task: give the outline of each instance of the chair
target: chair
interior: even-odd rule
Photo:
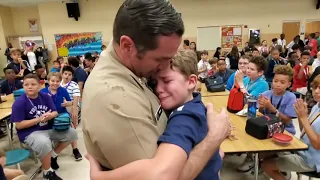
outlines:
[[[298,179],[298,180],[302,180],[302,175],[304,175],[310,178],[308,179],[311,180],[314,178],[320,178],[320,174],[317,172],[303,172],[301,173],[297,173]]]
[[[17,165],[17,168],[20,169],[21,169],[19,163],[25,160],[30,156],[30,152],[28,150],[22,149],[17,149],[13,150],[6,152],[6,166]]]

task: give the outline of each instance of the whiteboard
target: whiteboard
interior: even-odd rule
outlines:
[[[217,47],[221,47],[221,27],[219,26],[209,26],[207,27],[198,27],[197,30],[197,50],[201,51],[206,50],[216,50]]]

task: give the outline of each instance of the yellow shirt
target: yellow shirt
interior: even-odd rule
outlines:
[[[138,77],[126,67],[119,62],[119,58],[115,52],[111,41],[108,47],[98,61],[85,84],[82,103],[82,114],[83,132],[85,144],[88,152],[105,167],[113,169],[137,160],[154,157],[157,147],[157,140],[164,130],[168,119],[163,111],[159,117],[157,113],[160,107],[158,99],[146,85],[144,79]]]

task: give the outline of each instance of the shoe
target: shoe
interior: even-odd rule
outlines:
[[[49,171],[45,174],[43,174],[43,179],[46,180],[62,180],[62,178],[61,178],[57,175],[56,174],[54,171]]]
[[[82,156],[77,148],[75,148],[74,150],[73,148],[73,152],[75,160],[76,161],[81,161],[82,160]]]
[[[51,156],[51,168],[55,170],[59,169],[59,166],[57,162],[57,156],[56,158],[52,158]]]
[[[281,172],[285,177],[286,180],[290,180],[291,178],[291,172]]]
[[[237,168],[238,171],[243,172],[247,172],[251,170],[254,166],[254,162],[252,158],[248,155],[246,156],[248,157],[246,157],[244,162]]]

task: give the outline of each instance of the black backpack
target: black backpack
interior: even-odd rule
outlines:
[[[246,133],[258,139],[266,139],[270,138],[276,133],[283,133],[285,128],[283,123],[281,122],[279,118],[278,118],[274,115],[264,115],[266,116],[262,116],[254,118],[249,119],[246,121],[246,125],[245,129]]]
[[[225,86],[222,78],[220,77],[210,76],[212,77],[209,77],[205,79],[205,83],[207,90],[207,91],[212,92],[221,92],[225,91]]]

